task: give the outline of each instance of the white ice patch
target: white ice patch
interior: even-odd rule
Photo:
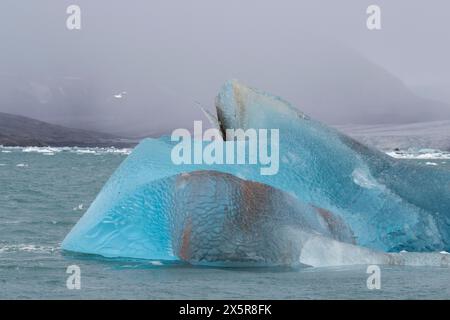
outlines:
[[[354,183],[364,188],[369,189],[379,187],[379,185],[375,179],[371,176],[367,169],[357,168],[352,173],[352,178]]]
[[[389,260],[386,254],[368,249],[363,247],[337,241],[323,236],[304,233],[302,241],[303,243],[300,258],[300,263],[314,267],[324,267],[333,266],[354,265],[377,264],[389,264]]]
[[[73,211],[79,211],[83,210],[84,207],[83,204],[79,204],[79,205],[73,208]]]
[[[426,266],[450,267],[450,254],[443,252],[419,252],[421,253],[403,251],[399,253],[387,253],[370,249],[360,246],[342,242],[320,235],[289,228],[288,231],[291,236],[293,241],[299,241],[301,244],[301,250],[299,262],[306,265],[314,267],[322,267],[375,264],[380,265]]]
[[[450,159],[450,152],[443,151],[436,149],[417,149],[412,148],[405,150],[401,150],[386,152],[386,154],[392,157],[400,159],[435,159],[433,160],[442,159]]]
[[[20,163],[15,166],[17,167],[28,167],[28,164]]]
[[[428,165],[437,166],[438,164],[434,162],[427,162],[424,164]]]
[[[450,267],[450,254],[444,251],[440,252],[412,252],[402,251],[398,253],[388,253],[367,248],[360,246],[338,241],[321,235],[307,232],[290,227],[287,227],[286,232],[295,243],[300,243],[301,251],[299,257],[299,263],[313,267],[328,267],[375,264],[380,265],[419,266]]]

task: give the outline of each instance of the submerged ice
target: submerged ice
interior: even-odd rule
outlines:
[[[228,129],[279,129],[279,149],[280,161],[278,174],[270,176],[260,175],[259,167],[252,165],[187,164],[173,165],[170,154],[175,144],[166,138],[143,140],[112,176],[89,209],[63,241],[62,249],[113,257],[142,258],[160,260],[181,260],[196,264],[219,265],[290,265],[300,263],[311,265],[366,263],[409,263],[405,255],[390,253],[405,250],[412,252],[450,251],[450,173],[438,167],[416,165],[397,160],[371,149],[308,117],[280,98],[243,85],[233,80],[224,85],[216,100],[217,117],[212,119],[222,132]],[[448,255],[437,254],[436,259],[442,265],[448,264]],[[415,264],[421,258],[414,258]]]

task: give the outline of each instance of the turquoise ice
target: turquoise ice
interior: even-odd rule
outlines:
[[[143,140],[111,177],[89,209],[63,241],[62,249],[105,256],[165,260],[184,260],[192,263],[209,264],[229,264],[289,265],[302,261],[302,251],[324,256],[329,245],[305,246],[312,239],[320,239],[321,243],[338,243],[357,252],[366,252],[363,247],[381,252],[414,251],[437,251],[450,249],[450,175],[447,171],[396,160],[369,148],[310,118],[280,98],[243,85],[233,80],[223,86],[216,100],[217,123],[221,130],[232,129],[279,129],[279,172],[275,175],[261,175],[259,165],[194,165],[190,164],[174,165],[171,159],[171,151],[175,144],[166,137]]]

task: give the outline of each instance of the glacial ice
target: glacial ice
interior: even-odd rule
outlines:
[[[140,258],[156,260],[182,260],[197,264],[218,265],[289,265],[300,263],[317,266],[360,263],[423,264],[432,256],[438,265],[448,265],[448,259],[437,253],[420,253],[418,257],[413,254],[393,253],[403,250],[414,252],[450,251],[450,173],[438,167],[417,165],[397,160],[370,148],[308,117],[280,98],[243,85],[236,81],[230,81],[224,85],[216,100],[217,122],[222,129],[280,129],[280,166],[277,175],[261,175],[258,166],[246,164],[241,165],[173,164],[170,157],[174,143],[165,137],[143,140],[113,174],[89,209],[63,241],[62,248],[66,250],[115,257]]]

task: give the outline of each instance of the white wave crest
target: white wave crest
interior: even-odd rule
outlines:
[[[114,154],[123,155],[127,155],[132,152],[132,148],[126,148],[104,147],[32,147],[8,147],[0,145],[0,149],[2,153],[20,152],[29,153],[36,153],[44,155],[51,156],[60,153],[72,153],[84,155],[86,154],[97,155]]]
[[[24,163],[20,163],[15,166],[17,167],[28,167],[28,164]]]
[[[44,246],[32,244],[18,244],[16,245],[8,245],[0,246],[0,253],[22,252],[46,253],[52,253],[58,250],[59,248],[60,247]]]
[[[438,150],[439,149],[413,149],[411,148],[406,150],[399,150],[386,152],[386,154],[392,157],[400,159],[421,159],[426,160],[430,159],[431,160],[450,159],[450,152]]]

